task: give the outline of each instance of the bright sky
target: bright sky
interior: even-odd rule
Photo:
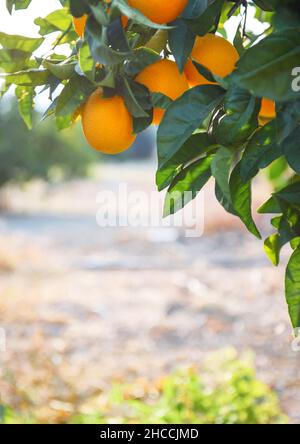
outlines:
[[[33,0],[29,8],[26,10],[15,11],[11,17],[6,9],[5,5],[6,1],[4,0],[0,0],[0,15],[1,19],[0,24],[0,31],[12,34],[18,34],[28,36],[38,36],[38,27],[34,23],[34,18],[38,16],[45,16],[54,10],[59,8],[61,6],[58,0]],[[249,6],[248,11],[248,17],[247,22],[249,28],[257,33],[263,32],[265,25],[264,25],[254,18],[254,13],[255,9]],[[240,19],[239,17],[232,17],[226,28],[229,38],[231,41],[233,37]]]
[[[27,10],[14,11],[13,15],[11,17],[6,9],[5,0],[0,0],[0,15],[1,19],[0,24],[0,30],[7,33],[12,34],[17,34],[34,37],[38,36],[38,27],[34,23],[34,18],[38,16],[44,17],[52,11],[59,8],[61,6],[58,0],[33,0],[31,4]]]

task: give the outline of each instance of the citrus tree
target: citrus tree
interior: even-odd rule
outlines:
[[[1,95],[14,85],[20,113],[28,127],[32,127],[32,109],[37,92],[48,90],[51,103],[44,116],[54,116],[59,129],[67,128],[80,116],[85,137],[93,149],[113,155],[130,148],[137,134],[153,123],[159,125],[157,135],[158,167],[155,180],[159,191],[167,189],[164,215],[169,216],[193,199],[210,178],[214,178],[216,198],[227,211],[240,218],[253,236],[261,237],[251,212],[251,183],[260,170],[271,167],[272,175],[280,176],[279,186],[257,212],[272,214],[272,233],[264,242],[266,253],[275,266],[280,262],[280,251],[285,244],[290,244],[292,252],[286,271],[286,296],[293,328],[300,327],[300,76],[300,12],[297,0],[140,0],[60,0],[61,8],[43,18],[37,17],[35,23],[39,26],[40,38],[31,38],[0,33],[0,62],[5,82]],[[255,16],[264,26],[259,35],[247,26],[249,8],[255,8]],[[9,11],[28,8],[32,0],[5,0]],[[240,19],[232,44],[228,41],[226,32],[234,23],[232,15]],[[43,42],[52,33],[54,42],[51,50],[41,57]],[[57,47],[68,44],[69,52],[63,56]]]

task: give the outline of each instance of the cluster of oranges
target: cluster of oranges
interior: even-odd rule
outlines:
[[[191,55],[191,59],[187,61],[184,72],[180,72],[175,61],[163,59],[148,66],[136,76],[135,81],[147,87],[150,92],[161,93],[173,100],[178,98],[191,87],[213,83],[200,74],[193,64],[192,59],[207,68],[214,74],[223,78],[230,74],[234,69],[239,58],[239,54],[233,45],[223,38],[213,34],[208,34],[203,37],[197,37]],[[103,97],[99,88],[88,99],[81,109],[83,131],[88,142],[94,149],[109,154],[117,154],[130,148],[136,136],[133,132],[133,121],[122,97],[116,95],[108,98]],[[174,20],[182,13],[189,0],[128,0],[128,4],[141,12],[152,21],[161,24]],[[275,103],[268,99],[263,99],[260,112],[260,118],[263,123],[275,117]],[[73,19],[75,30],[79,36],[83,36],[86,20],[86,16]],[[159,124],[164,114],[164,109],[154,108],[153,123]],[[122,16],[121,18],[123,27],[127,27],[128,19]],[[105,0],[108,4],[110,0]]]

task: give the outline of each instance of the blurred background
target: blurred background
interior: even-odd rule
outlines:
[[[261,243],[247,234],[237,219],[225,213],[214,199],[213,184],[209,183],[204,193],[205,222],[203,236],[195,238],[186,238],[184,227],[168,228],[98,227],[96,220],[98,192],[109,190],[117,194],[119,182],[126,183],[129,191],[143,191],[158,197],[155,186],[155,129],[140,135],[131,151],[114,159],[97,154],[88,148],[82,136],[80,126],[58,133],[52,120],[42,121],[37,111],[35,129],[29,133],[18,116],[14,101],[9,97],[0,104],[0,325],[2,340],[0,351],[0,423],[138,422],[195,423],[300,423],[300,390],[299,352],[292,351],[291,329],[284,297],[284,267],[274,268],[265,257]],[[271,190],[267,180],[261,175],[254,188],[254,208],[263,202]],[[256,222],[266,235],[270,222],[260,215]]]

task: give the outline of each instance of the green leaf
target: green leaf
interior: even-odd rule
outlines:
[[[297,182],[290,184],[274,194],[277,198],[289,204],[294,205],[300,208],[300,181],[297,181]]]
[[[272,24],[275,29],[282,30],[290,28],[295,28],[298,26],[299,22],[299,4],[297,4],[296,9],[292,9],[290,5],[278,6],[274,15],[272,18]]]
[[[286,296],[290,316],[293,327],[296,328],[300,327],[300,246],[294,252],[291,257],[286,270],[285,282]]]
[[[187,5],[185,9],[182,14],[183,19],[184,18],[192,18],[199,17],[207,8],[209,4],[209,0],[189,0]]]
[[[151,49],[143,47],[135,50],[130,61],[126,61],[125,68],[125,73],[133,77],[143,70],[148,66],[154,63],[160,59],[160,55],[155,52]]]
[[[246,145],[246,148],[241,161],[241,177],[244,182],[246,182],[251,179],[257,174],[259,170],[265,168],[282,155],[281,147],[276,142],[276,129],[273,121],[256,132]]]
[[[260,104],[247,90],[236,87],[230,87],[225,96],[224,105],[226,116],[222,118],[219,124],[216,128],[215,135],[220,144],[229,146],[232,145],[239,145],[245,142],[258,126],[257,117],[260,108]]]
[[[11,35],[1,32],[0,33],[0,44],[3,48],[8,49],[19,50],[31,53],[34,51],[43,43],[44,39],[42,38],[31,38],[18,35]]]
[[[171,99],[167,96],[161,93],[152,92],[151,94],[151,98],[153,106],[154,107],[161,108],[166,110],[174,100]]]
[[[216,183],[216,196],[219,201],[224,208],[229,212],[234,213],[234,211],[231,198],[231,194],[229,184],[229,178],[232,165],[234,157],[234,152],[226,147],[221,147],[217,152],[214,157],[211,164],[211,170],[212,174],[215,179]]]
[[[72,18],[69,12],[68,8],[62,8],[52,12],[44,18],[36,18],[34,22],[36,25],[40,27],[39,34],[43,36],[49,34],[53,32],[66,32],[69,28],[72,22]]]
[[[30,59],[32,53],[16,49],[6,49],[2,48],[4,49],[0,49],[0,65],[2,70],[6,73],[11,73],[22,70],[30,68],[38,68],[38,63],[34,60]]]
[[[108,16],[106,12],[106,8],[107,6],[101,3],[96,6],[95,6],[91,4],[90,5],[91,10],[97,22],[104,26],[108,26],[109,24],[109,20]]]
[[[91,15],[87,21],[85,28],[85,39],[89,45],[91,54],[95,63],[106,65],[111,65],[111,66],[119,64],[132,57],[132,53],[128,51],[124,52],[113,48],[112,46],[108,46],[108,27],[102,27]]]
[[[236,33],[233,42],[234,47],[236,48],[240,56],[244,53],[246,49],[244,46],[243,32],[242,25],[244,19],[242,19],[236,31]]]
[[[257,212],[260,214],[278,214],[282,213],[282,209],[276,197],[274,195],[270,198],[263,204],[258,208]]]
[[[279,263],[279,254],[280,250],[279,243],[279,233],[275,233],[271,235],[264,241],[264,249],[267,256],[273,264],[273,265],[277,266]]]
[[[193,200],[209,179],[211,176],[210,165],[213,157],[212,155],[195,162],[188,166],[179,173],[172,182],[165,197],[164,210],[164,217],[168,216],[175,213],[180,210],[192,200]]]
[[[192,32],[199,36],[203,36],[208,33],[215,24],[216,20],[216,17],[220,14],[224,4],[226,0],[209,0],[207,7],[204,10],[198,17],[190,19],[185,19],[188,25]]]
[[[32,129],[32,124],[33,108],[34,102],[35,92],[33,87],[23,86],[17,86],[15,90],[15,93],[18,99],[18,102],[19,112],[24,121],[28,128],[28,129]]]
[[[253,0],[255,4],[256,4],[261,8],[266,11],[274,11],[273,6],[269,0]]]
[[[159,168],[160,169],[171,159],[192,134],[203,122],[213,110],[222,100],[224,92],[221,88],[215,85],[206,85],[193,88],[186,92],[169,106],[159,127],[157,137]]]
[[[255,95],[259,97],[267,97],[276,101],[283,101],[297,99],[298,93],[292,89],[292,83],[293,79],[292,72],[293,68],[297,67],[299,63],[300,53],[300,33],[298,29],[290,29],[279,32],[275,32],[247,50],[242,56],[237,64],[237,69],[231,76],[231,81],[248,90]]]
[[[139,118],[149,118],[149,113],[144,109],[145,105],[149,111],[152,107],[152,106],[147,88],[133,81],[127,80],[125,77],[122,82],[122,95],[124,98],[127,107],[130,112],[134,117]]]
[[[169,161],[159,168],[156,174],[156,182],[159,192],[168,186],[169,186],[176,174],[178,174],[180,168],[193,161],[201,157],[205,154],[209,153],[216,148],[216,141],[210,134],[202,132],[203,133],[197,133],[191,136],[182,146]]]
[[[6,6],[10,14],[12,13],[13,8],[16,10],[25,9],[29,6],[32,0],[6,0]]]
[[[269,179],[273,186],[277,188],[284,185],[287,181],[287,176],[283,173],[287,172],[288,166],[288,165],[284,156],[282,156],[277,159],[271,163],[266,172],[267,173],[266,175],[268,179]]]
[[[300,236],[295,238],[290,242],[290,244],[291,246],[293,250],[294,250],[299,247],[300,247]]]
[[[250,181],[245,183],[242,179],[241,174],[241,167],[240,163],[238,163],[231,174],[230,179],[230,188],[232,204],[235,211],[250,232],[260,239],[262,238],[258,230],[252,217],[251,202],[252,200],[251,183]]]
[[[192,62],[197,71],[207,80],[210,82],[216,83],[216,80],[214,76],[210,70],[203,65],[202,65],[194,60],[192,60]]]
[[[291,132],[295,130],[298,125],[300,125],[300,100],[276,105],[276,123],[277,135],[278,143],[282,143],[282,142]]]
[[[56,108],[56,116],[71,116],[75,111],[91,94],[96,87],[84,77],[76,75],[71,78],[62,91],[58,98]]]
[[[0,75],[0,78],[3,78],[6,82],[7,85],[15,84],[16,85],[31,86],[35,86],[46,85],[49,74],[48,70],[28,69],[30,70],[20,71],[15,73],[7,74]]]
[[[90,4],[89,0],[69,0],[70,7],[70,11],[73,16],[78,18],[83,16],[84,15],[89,13],[90,11]]]
[[[283,142],[283,152],[285,156],[288,163],[292,169],[299,174],[300,174],[300,126],[298,126]]]
[[[195,34],[191,33],[185,21],[181,19],[178,19],[172,23],[175,27],[169,31],[169,40],[168,38],[170,48],[173,55],[180,71],[182,72],[186,63],[187,59],[191,52],[193,48],[195,40]]]
[[[264,243],[264,248],[267,255],[273,264],[276,266],[278,265],[280,258],[280,252],[283,246],[297,237],[297,231],[298,217],[294,218],[294,214],[285,214],[279,217],[277,217],[271,221],[273,225],[277,226],[278,232],[273,234],[266,239]],[[291,219],[295,219],[294,221]]]
[[[90,51],[89,45],[85,40],[79,50],[79,60],[80,68],[81,70],[90,81],[94,81],[95,79],[95,63]]]
[[[72,115],[70,114],[62,116],[63,115],[57,115],[55,116],[56,126],[59,131],[70,128],[71,125],[72,127],[73,122]]]
[[[75,71],[75,67],[77,66],[77,61],[63,62],[55,63],[52,61],[48,60],[44,60],[42,64],[44,68],[48,69],[54,76],[61,80],[64,80],[68,79],[73,75]]]
[[[105,28],[106,30],[107,46],[108,46],[119,52],[128,53],[128,58],[133,56],[127,37],[127,35],[124,31],[120,16],[112,22],[108,24],[107,28],[103,27],[103,35],[105,35]]]

